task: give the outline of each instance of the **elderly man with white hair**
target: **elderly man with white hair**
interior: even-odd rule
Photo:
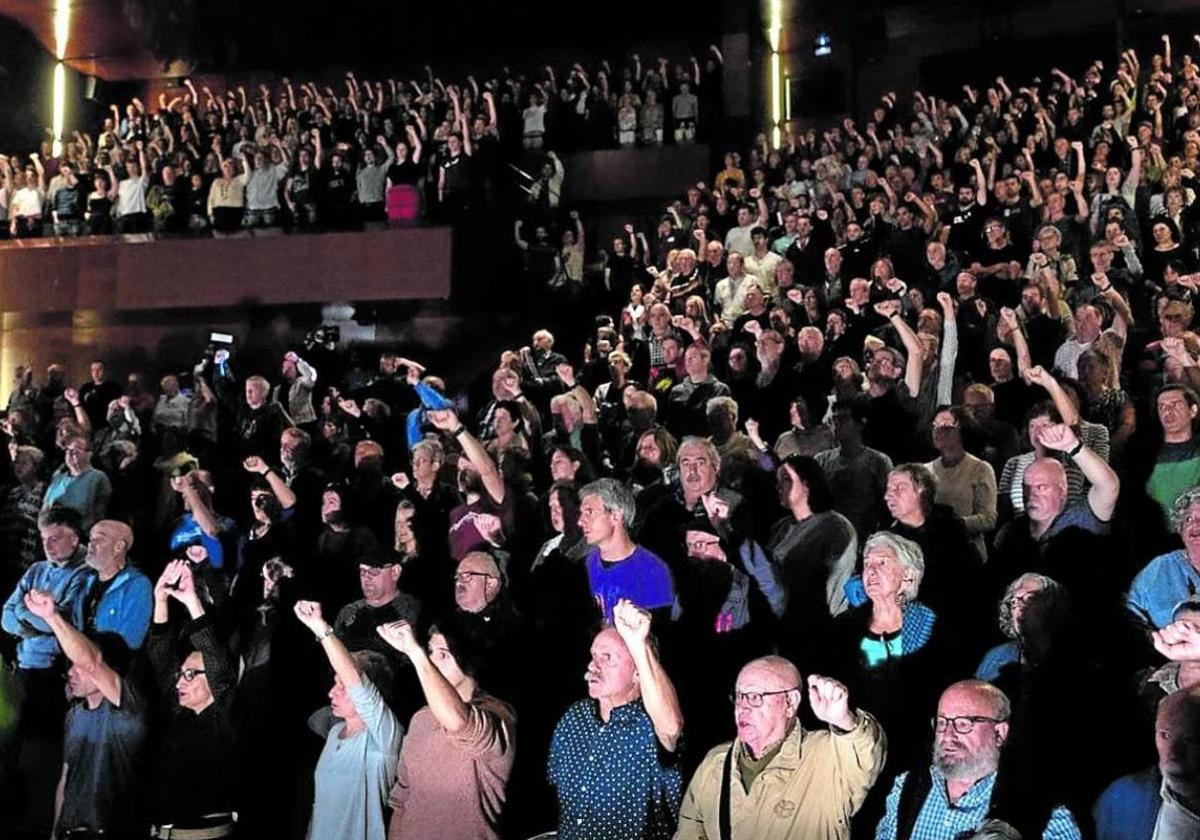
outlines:
[[[1003,692],[991,685],[974,679],[953,683],[941,696],[933,722],[935,734],[932,765],[900,774],[887,797],[887,812],[877,828],[876,839],[919,838],[923,840],[949,840],[980,835],[974,834],[986,825],[995,837],[1020,837],[1011,827],[989,818],[1002,748],[1009,736],[1010,702]],[[1054,808],[1040,836],[1045,840],[1075,840],[1082,835],[1071,813],[1061,806]]]
[[[750,662],[740,671],[732,697],[738,738],[711,750],[694,775],[684,797],[676,840],[724,837],[771,838],[781,840],[809,838],[849,838],[850,819],[861,806],[884,763],[887,742],[881,726],[870,714],[850,707],[848,689],[836,680],[811,673],[806,681],[792,662],[777,656],[767,656]],[[829,728],[807,732],[797,719],[806,692],[815,716]]]

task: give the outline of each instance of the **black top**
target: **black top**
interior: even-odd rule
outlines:
[[[237,741],[232,720],[232,710],[236,672],[207,614],[189,623],[185,630],[193,648],[201,653],[214,702],[198,714],[181,706],[175,693],[176,671],[183,658],[176,649],[174,632],[168,624],[153,623],[147,642],[147,650],[166,708],[150,766],[147,803],[148,816],[154,825],[172,824],[181,828],[201,823],[202,816],[234,812],[237,770],[236,747]]]

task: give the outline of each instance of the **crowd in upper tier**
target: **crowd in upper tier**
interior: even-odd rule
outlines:
[[[145,233],[227,234],[242,229],[349,229],[386,222],[410,222],[423,216],[458,221],[472,204],[490,204],[500,183],[507,183],[507,163],[521,164],[526,153],[691,142],[720,116],[722,55],[713,45],[702,62],[696,57],[673,67],[665,57],[645,68],[636,54],[617,75],[606,61],[590,73],[577,63],[560,78],[549,64],[528,75],[505,70],[481,83],[473,77],[446,84],[428,68],[422,77],[360,80],[351,72],[337,88],[282,78],[249,94],[244,86],[215,93],[186,79],[177,96],[162,93],[150,108],[136,97],[122,109],[114,103],[100,126],[72,133],[56,156],[49,140],[29,155],[0,156],[0,236],[26,237]]]
[[[8,485],[0,516],[7,580],[3,622],[16,668],[5,673],[4,791],[26,827],[71,836],[354,838],[526,837],[546,829],[573,838],[1078,838],[1178,840],[1200,835],[1200,397],[1200,339],[1195,324],[1200,66],[1164,36],[1158,53],[1132,50],[1013,88],[1005,79],[949,97],[887,94],[866,118],[729,153],[712,179],[687,186],[646,231],[636,218],[603,237],[560,198],[568,170],[550,155],[515,233],[526,274],[509,298],[537,320],[528,345],[506,348],[490,366],[490,400],[456,409],[457,384],[386,348],[369,372],[329,339],[285,352],[272,370],[245,370],[239,352],[215,347],[186,378],[113,380],[99,360],[79,388],[61,367],[19,372],[7,407]],[[449,136],[438,185],[451,220],[462,222],[489,182],[474,168],[460,205],[447,166],[500,120],[469,83],[435,98],[467,136]],[[370,88],[349,79],[349,134]],[[582,138],[590,124],[578,101],[558,114]],[[308,88],[305,111],[337,98]]]

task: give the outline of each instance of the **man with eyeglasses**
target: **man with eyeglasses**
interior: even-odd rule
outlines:
[[[90,443],[84,434],[67,437],[63,445],[65,461],[62,467],[55,471],[48,485],[43,501],[43,511],[55,506],[67,507],[78,511],[83,521],[81,527],[88,529],[104,516],[112,491],[111,483],[105,473],[92,467],[91,462],[92,452]]]
[[[350,652],[374,651],[383,655],[391,666],[393,678],[392,685],[385,687],[395,699],[392,709],[404,725],[419,707],[421,695],[415,674],[406,656],[385,642],[378,634],[376,628],[382,624],[405,620],[415,627],[422,627],[423,605],[416,597],[399,589],[402,568],[400,555],[381,549],[359,560],[359,580],[363,597],[340,609],[334,624],[335,633]]]
[[[732,698],[738,739],[710,750],[696,772],[685,795],[675,840],[724,837],[790,840],[850,838],[850,820],[861,806],[884,763],[887,739],[877,721],[863,710],[851,710],[847,688],[835,680],[811,673],[806,682],[792,662],[777,656],[768,656],[749,662],[739,673]],[[805,731],[797,717],[806,692],[816,718],[829,725],[828,731]]]
[[[414,596],[400,591],[399,585],[402,569],[399,556],[389,551],[380,550],[359,560],[359,579],[363,597],[347,605],[340,610],[334,623],[334,632],[350,651],[373,650],[385,655],[393,666],[406,664],[406,658],[381,639],[376,631],[378,625],[398,621],[406,621],[415,626],[420,626],[421,604]]]
[[[479,681],[500,696],[512,701],[530,690],[527,680],[529,645],[526,622],[514,605],[502,571],[495,557],[487,552],[474,551],[467,554],[459,563],[454,574],[454,596],[456,608],[451,618],[483,655]]]
[[[1014,824],[1025,820],[999,812],[992,805],[1002,748],[1009,737],[1011,707],[1008,698],[996,687],[982,681],[966,680],[952,684],[940,698],[933,723],[934,741],[932,766],[899,774],[888,796],[885,814],[878,827],[875,840],[953,840],[975,833],[986,821],[998,819],[1015,827],[1023,837],[1033,838],[1028,826]],[[1053,807],[1044,825],[1032,827],[1045,840],[1077,840],[1082,836],[1074,818],[1065,807]]]

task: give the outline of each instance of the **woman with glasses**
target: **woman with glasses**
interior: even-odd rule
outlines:
[[[198,594],[189,563],[177,559],[168,565],[154,587],[154,619],[145,648],[167,707],[160,723],[163,728],[151,742],[157,746],[150,761],[146,797],[151,837],[168,837],[179,830],[202,832],[205,838],[233,837],[239,775],[238,741],[232,717],[237,673]],[[171,599],[183,606],[189,618],[182,629],[169,623],[168,606]],[[181,635],[190,645],[190,652],[180,660],[176,646]]]
[[[392,685],[392,670],[386,658],[376,651],[349,651],[323,617],[319,603],[299,600],[293,609],[298,620],[315,635],[334,672],[334,683],[329,692],[330,705],[314,713],[309,719],[309,727],[326,741],[315,769],[313,809],[307,837],[314,840],[377,840],[385,834],[384,812],[388,794],[393,782],[403,728],[392,712],[383,693]]]
[[[1002,634],[1009,640],[990,649],[984,656],[974,674],[977,679],[991,682],[995,681],[1004,667],[1012,663],[1024,662],[1026,658],[1026,648],[1030,638],[1029,633],[1023,632],[1022,619],[1028,605],[1036,602],[1039,606],[1067,601],[1067,594],[1060,584],[1047,576],[1027,572],[1008,585],[999,604],[999,627]]]

